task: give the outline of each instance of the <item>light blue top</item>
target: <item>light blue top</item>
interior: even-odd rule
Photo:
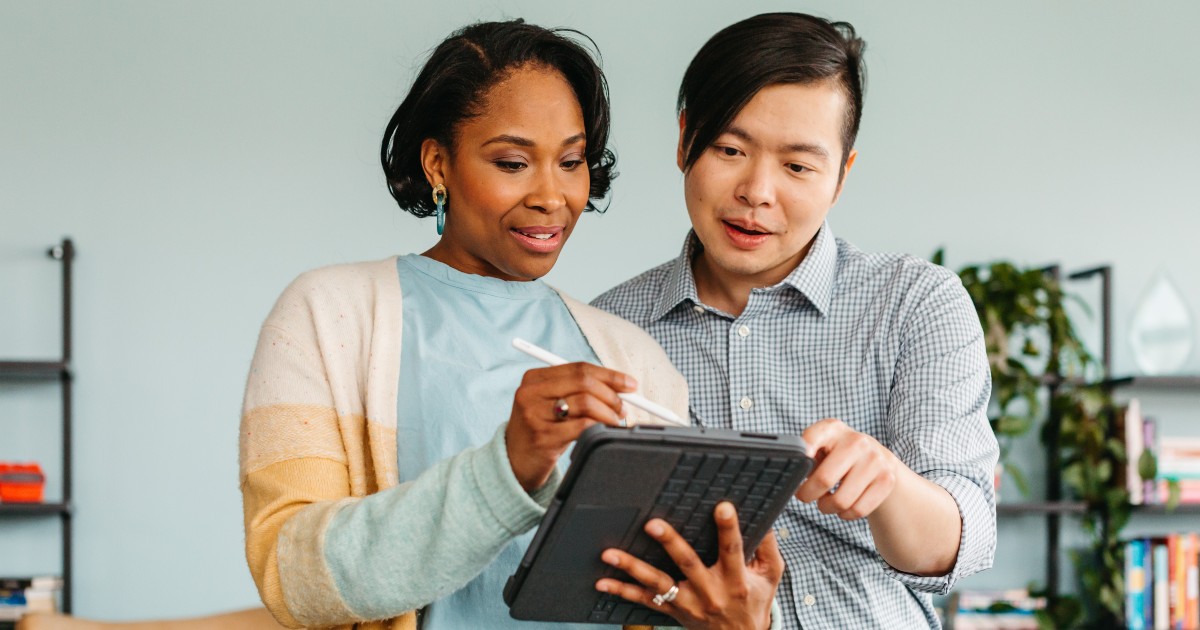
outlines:
[[[510,415],[514,395],[525,371],[545,365],[511,347],[512,337],[521,337],[569,360],[600,363],[558,294],[541,281],[513,282],[462,273],[444,264],[416,254],[399,257],[397,264],[403,300],[403,337],[398,405],[397,442],[400,483],[413,480],[432,466],[465,450],[487,444]],[[447,630],[465,628],[592,628],[588,626],[526,622],[512,620],[502,595],[505,583],[517,567],[534,533],[530,531],[514,538],[480,574],[462,576],[466,586],[427,606],[422,627],[426,630]],[[559,466],[565,469],[566,455]]]

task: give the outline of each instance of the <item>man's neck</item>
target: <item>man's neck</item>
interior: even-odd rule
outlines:
[[[797,255],[794,263],[786,264],[755,274],[741,274],[721,268],[713,264],[703,251],[698,252],[692,260],[692,269],[698,297],[704,304],[735,316],[740,316],[747,306],[752,289],[773,286],[785,279],[804,259],[811,247],[811,243]]]

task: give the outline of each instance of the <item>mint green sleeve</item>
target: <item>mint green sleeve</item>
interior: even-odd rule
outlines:
[[[325,535],[324,557],[333,580],[347,607],[363,619],[389,618],[426,605],[462,587],[484,569],[512,539],[537,525],[562,478],[557,468],[544,486],[532,494],[525,492],[513,474],[507,455],[504,423],[486,445],[464,451],[433,466],[416,479],[362,499],[341,509],[330,521]]]

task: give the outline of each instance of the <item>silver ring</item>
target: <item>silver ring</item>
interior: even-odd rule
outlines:
[[[569,414],[570,408],[566,400],[561,397],[554,402],[554,414],[556,419],[560,421],[566,419]]]
[[[677,584],[673,584],[665,593],[655,595],[652,601],[657,606],[661,606],[667,603],[670,603],[674,601],[679,591]]]

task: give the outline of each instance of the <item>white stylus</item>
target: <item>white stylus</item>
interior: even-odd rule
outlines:
[[[619,397],[630,404],[640,408],[666,421],[683,426],[687,425],[674,412],[636,393],[618,393]],[[512,343],[513,347],[551,366],[563,365],[569,362],[567,360],[521,338],[513,338]]]

